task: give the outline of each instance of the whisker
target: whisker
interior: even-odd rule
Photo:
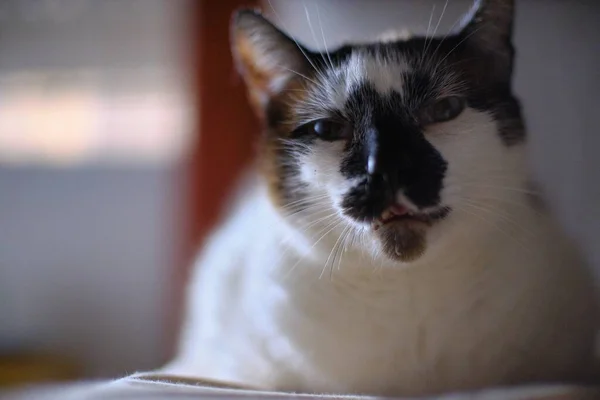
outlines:
[[[326,225],[326,227],[319,231],[315,236],[322,234],[310,247],[309,250],[312,250],[324,238],[333,230],[340,225],[344,221],[340,219],[342,218],[337,218],[333,220],[333,221]],[[302,254],[297,261],[288,271],[283,277],[284,279],[288,277],[291,273],[305,258]]]
[[[539,216],[544,216],[545,214],[536,210],[534,205],[529,201],[518,201],[513,198],[504,198],[496,196],[492,196],[488,193],[484,193],[483,195],[478,195],[476,199],[483,203],[488,200],[499,203],[503,204],[514,205],[522,208],[534,213]]]
[[[435,12],[435,4],[433,4],[429,19],[427,30],[425,36],[424,45],[422,51],[421,59],[419,61],[419,67],[421,67],[424,61],[427,45],[428,42],[432,19]]]
[[[310,218],[314,217],[323,212],[329,211],[326,208],[327,204],[318,204],[316,205],[308,205],[304,207],[299,207],[291,211],[291,213],[284,214],[287,218],[291,218],[303,214],[312,209],[317,209],[307,215],[302,215],[306,218]]]
[[[432,36],[432,38],[434,38],[436,34],[440,24],[445,14],[446,8],[447,10],[448,1],[450,0],[446,0],[441,14],[439,18],[433,33]]]
[[[525,183],[522,176],[515,176],[513,171],[506,168],[482,168],[478,170],[479,175],[485,174],[486,180],[488,180],[491,178],[495,179],[499,179],[510,180],[518,182]],[[481,177],[475,176],[469,173],[455,173],[462,178],[470,179],[474,181],[480,181]]]
[[[299,72],[289,68],[285,67],[281,65],[278,65],[278,67],[293,73],[314,84],[318,86],[320,86],[320,84],[316,81]]]
[[[316,234],[318,235],[322,233],[322,235],[310,246],[309,250],[312,250],[319,243],[331,232],[335,229],[340,226],[343,221],[341,218],[337,218]],[[305,257],[301,257],[294,265],[292,268],[292,271],[304,258]]]
[[[533,237],[535,235],[531,231],[527,229],[521,224],[509,217],[508,217],[506,213],[503,213],[496,209],[488,207],[482,204],[463,198],[462,200],[469,206],[487,213],[494,217],[498,217],[507,222],[511,224],[515,227],[521,230],[525,233]]]
[[[321,218],[320,218],[318,222],[312,221],[309,225],[315,226],[318,223],[324,222],[325,226],[315,233],[312,234],[309,238],[313,239],[321,234],[329,228],[332,224],[336,223],[339,218],[334,218],[337,217],[337,213],[333,213]],[[290,251],[293,246],[289,242],[285,242],[286,248],[281,255],[281,259]],[[311,226],[302,226],[297,229],[302,234],[306,234]],[[305,258],[301,255],[298,263]],[[318,242],[313,243],[313,245],[309,248],[312,249]],[[325,221],[329,221],[329,222],[325,222]]]
[[[340,268],[341,260],[343,256],[343,253],[347,251],[347,244],[346,242],[349,235],[352,230],[352,226],[348,225],[344,232],[343,231],[342,236],[339,248],[339,255],[337,269],[338,271]]]
[[[467,186],[483,188],[492,188],[499,189],[516,192],[526,194],[537,195],[542,194],[538,191],[530,190],[517,187],[503,186],[502,185],[484,184],[472,182],[461,182],[460,185]]]
[[[286,29],[290,34],[290,38],[293,40],[297,47],[318,75],[322,78],[324,77],[322,73],[316,66],[293,35],[291,35],[290,30]],[[283,20],[279,15],[272,4],[271,0],[267,0],[268,3],[271,9],[276,17],[282,25],[284,25]],[[316,81],[311,81],[314,82],[316,85]]]
[[[305,1],[302,2],[305,4],[303,4],[307,21],[311,32],[311,34],[316,45],[318,43],[315,32],[313,28],[311,20],[308,9],[306,5]],[[326,66],[327,62],[325,58],[321,52],[320,56]]]
[[[438,63],[437,65],[442,65],[443,62],[461,45],[468,39],[482,28],[482,26],[479,26],[479,27],[475,29],[467,35],[454,46]]]
[[[487,219],[476,212],[470,212],[467,208],[459,206],[454,206],[461,211],[471,215],[479,219],[500,232],[505,235],[511,240],[516,242],[519,246],[529,254],[531,253],[531,250],[525,246],[522,242],[505,230],[501,228],[494,222]]]
[[[454,33],[454,29],[459,22],[464,18],[461,14],[455,21],[452,25],[448,32],[444,35],[442,39],[432,54],[430,58],[433,59],[437,53],[437,52],[441,46],[448,37]],[[432,69],[436,72],[439,66],[440,65],[435,65],[437,66]]]
[[[317,195],[306,197],[287,203],[284,207],[284,208],[292,205],[304,202],[310,202],[310,201],[323,199],[328,197],[328,194],[320,194],[318,195]]]
[[[343,255],[348,249],[348,238],[351,236],[349,235],[354,233],[354,231],[351,225],[348,225],[348,227],[345,235],[343,239],[342,238],[342,243],[340,247],[341,249],[337,267],[336,269],[339,271],[341,266]]]
[[[424,57],[429,49],[429,48],[433,42],[434,39],[437,32],[437,30],[442,20],[446,10],[448,4],[448,0],[446,0],[441,14],[435,27],[428,44],[427,45],[424,50],[423,53]]]
[[[302,203],[297,203],[292,206],[282,207],[279,209],[284,216],[291,217],[302,212],[307,212],[315,210],[324,210],[329,209],[329,202],[322,199],[318,201],[316,200],[309,201]]]
[[[320,279],[321,279],[325,271],[330,259],[340,240],[342,235],[340,234],[337,239],[324,265],[320,275],[319,278]],[[332,267],[333,269],[333,264]]]
[[[311,227],[316,225],[333,217],[337,216],[337,212],[333,212],[325,216],[312,221],[309,223],[305,225],[300,226],[301,230],[300,231],[304,233],[305,232]]]
[[[319,8],[317,3],[316,5],[317,17],[319,24],[323,41],[324,47],[325,52],[329,61],[329,65],[332,70],[334,70],[334,65],[329,52],[323,29],[323,25],[321,20]]]
[[[295,207],[296,206],[302,205],[321,204],[327,204],[327,202],[323,201],[328,197],[326,196],[320,197],[322,196],[316,197],[317,196],[314,197],[302,198],[281,206],[280,209],[285,210],[291,209]]]

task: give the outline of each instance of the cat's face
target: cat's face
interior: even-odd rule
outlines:
[[[434,241],[442,241],[454,231],[482,222],[468,216],[466,211],[502,199],[506,191],[495,193],[493,182],[501,173],[503,181],[515,186],[524,180],[521,145],[524,134],[518,103],[512,96],[510,86],[513,56],[511,38],[513,1],[489,0],[475,6],[459,32],[443,38],[414,37],[403,40],[344,46],[328,53],[316,53],[302,47],[253,11],[242,11],[235,16],[232,32],[235,56],[248,85],[251,99],[266,127],[259,156],[275,203],[284,212],[305,216],[316,226],[327,228],[327,215],[333,215],[349,229],[360,233],[369,245],[381,250],[391,259],[406,262],[420,258]]]

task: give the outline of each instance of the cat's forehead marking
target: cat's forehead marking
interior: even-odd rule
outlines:
[[[409,65],[403,57],[399,54],[385,56],[380,54],[363,51],[355,51],[351,56],[345,66],[346,82],[346,93],[350,93],[358,87],[362,85],[369,84],[379,93],[384,96],[393,91],[400,93],[403,91],[403,76],[410,71]]]
[[[409,30],[405,29],[401,30],[392,29],[385,31],[378,36],[376,40],[381,43],[387,43],[401,41],[405,41],[409,40],[412,36],[412,34]]]
[[[318,85],[317,97],[323,102],[339,110],[344,110],[348,100],[353,93],[360,92],[360,88],[367,86],[372,88],[383,97],[387,97],[390,93],[395,92],[401,95],[405,84],[404,79],[411,70],[410,65],[401,54],[380,54],[362,49],[355,49],[349,57],[334,70],[330,70],[325,81],[322,85]]]

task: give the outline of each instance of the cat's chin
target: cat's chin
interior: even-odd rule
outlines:
[[[426,223],[415,220],[390,221],[378,228],[374,233],[380,243],[382,250],[389,258],[402,262],[411,262],[421,257],[425,251],[427,246],[426,235],[429,227]]]
[[[410,213],[403,207],[400,212],[393,210],[383,214],[382,217],[374,221],[372,225],[373,233],[379,241],[382,249],[387,256],[394,260],[406,263],[414,261],[422,256],[426,250],[427,246],[427,231],[434,225],[446,217],[450,212],[449,208],[440,208],[435,211],[428,213]]]

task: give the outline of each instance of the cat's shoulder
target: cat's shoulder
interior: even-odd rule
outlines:
[[[241,259],[247,262],[256,253],[263,244],[274,240],[283,223],[280,216],[275,213],[264,184],[251,170],[241,179],[223,210],[222,217],[205,241],[197,258],[195,268],[208,268],[212,265],[218,265],[218,268],[223,269],[225,264],[239,263]]]

